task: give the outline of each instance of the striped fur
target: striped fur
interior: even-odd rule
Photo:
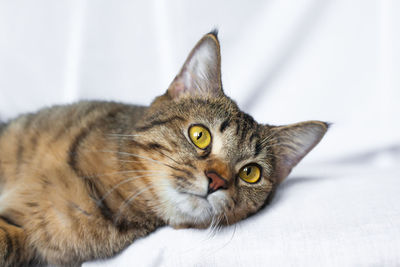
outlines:
[[[325,123],[314,121],[280,127],[258,124],[251,116],[240,111],[237,105],[223,93],[220,77],[220,59],[219,44],[215,31],[203,37],[190,54],[184,66],[165,94],[155,99],[149,107],[144,107],[111,102],[81,102],[70,105],[47,108],[31,114],[26,114],[0,126],[0,266],[19,266],[37,264],[53,264],[63,266],[76,266],[84,261],[113,256],[135,240],[148,234],[164,224],[177,228],[191,227],[202,228],[232,224],[255,213],[267,203],[276,187],[289,173],[292,168],[319,142],[328,127]],[[196,148],[188,137],[188,128],[195,124],[204,125],[212,134],[212,143],[204,150]],[[262,177],[257,183],[249,184],[237,177],[239,169],[249,163],[256,163],[262,169]],[[227,184],[220,190],[208,190],[209,181],[205,174],[210,171],[222,177]]]

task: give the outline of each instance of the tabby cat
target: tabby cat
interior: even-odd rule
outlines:
[[[225,95],[222,88],[220,66],[220,47],[216,32],[211,32],[203,37],[192,50],[182,68],[169,87],[166,93],[156,98],[149,107],[110,102],[81,102],[74,104],[43,109],[36,113],[26,114],[0,126],[0,266],[20,266],[32,264],[52,264],[60,266],[76,266],[87,260],[111,257],[139,238],[143,237],[161,226],[169,225],[175,228],[205,228],[216,225],[230,225],[253,214],[265,205],[276,188],[295,166],[321,139],[327,130],[327,124],[319,121],[310,121],[284,126],[259,125],[251,116],[239,110],[237,104]]]

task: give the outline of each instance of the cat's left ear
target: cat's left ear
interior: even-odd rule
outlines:
[[[328,129],[329,124],[321,121],[307,121],[299,123],[284,126],[272,127],[271,130],[276,143],[274,143],[272,147],[275,157],[275,172],[278,183],[284,180],[289,174],[294,166],[318,144]]]
[[[185,96],[216,96],[223,95],[221,79],[221,69],[220,46],[217,35],[217,31],[213,31],[205,35],[196,45],[191,51],[180,72],[175,78],[171,84],[167,92],[171,98],[176,99]]]

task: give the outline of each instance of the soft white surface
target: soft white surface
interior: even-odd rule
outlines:
[[[322,142],[299,166],[281,188],[273,204],[260,214],[239,224],[233,236],[231,227],[209,239],[205,231],[161,229],[147,238],[138,241],[118,257],[103,264],[107,266],[274,266],[361,266],[400,266],[399,203],[400,89],[400,0],[269,0],[247,1],[235,0],[219,1],[171,0],[167,1],[47,0],[0,0],[0,120],[56,103],[69,103],[83,98],[113,100],[145,104],[165,90],[181,66],[187,54],[201,36],[215,26],[219,27],[222,52],[222,75],[225,91],[260,122],[282,124],[312,119],[329,121],[335,123]]]

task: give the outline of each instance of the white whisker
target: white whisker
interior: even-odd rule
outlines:
[[[131,156],[147,160],[164,166],[169,166],[164,163],[160,161],[147,157],[140,155],[132,153],[119,151],[105,150],[99,150],[98,152],[114,153],[124,155]],[[97,151],[92,151],[95,152]]]
[[[106,198],[116,189],[120,186],[129,182],[136,180],[140,178],[147,177],[160,176],[160,173],[159,175],[155,174],[148,174],[146,175],[141,175],[132,177],[125,179],[122,181],[113,186],[112,188],[107,191],[99,201],[101,202]],[[164,174],[163,172],[161,176],[166,176],[165,172]]]

